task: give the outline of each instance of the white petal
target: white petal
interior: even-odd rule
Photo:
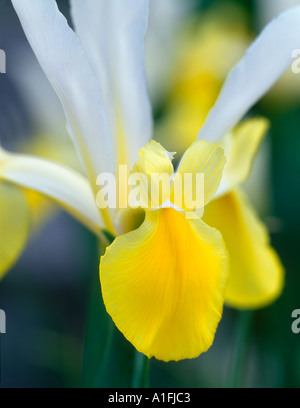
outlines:
[[[77,172],[52,162],[24,155],[15,155],[6,153],[1,148],[0,153],[0,179],[14,184],[40,193],[54,200],[86,226],[98,235],[103,225],[98,208],[88,180]]]
[[[281,15],[267,26],[252,45],[239,63],[229,75],[225,84],[215,105],[212,109],[205,124],[201,130],[198,137],[199,140],[204,139],[210,142],[215,142],[220,140],[232,127],[236,125],[239,121],[254,104],[267,92],[291,64],[293,60],[292,54],[295,49],[300,49],[300,5],[289,10]]]
[[[113,130],[115,146],[120,150],[118,160],[124,162],[124,157],[130,165],[138,160],[138,151],[150,141],[152,133],[152,117],[146,82],[144,48],[144,40],[148,19],[148,0],[71,0],[73,19],[76,31],[82,42],[92,64],[100,79],[106,102],[109,109],[110,119]]]
[[[68,25],[64,16],[60,13],[54,0],[11,0],[19,17],[26,35],[43,69],[62,102],[68,121],[68,127],[75,140],[76,146],[85,165],[86,170],[92,183],[96,188],[96,176],[101,172],[114,171],[114,156],[107,113],[101,92],[101,87],[92,68],[89,63],[81,42]]]

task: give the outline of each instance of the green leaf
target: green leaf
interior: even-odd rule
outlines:
[[[99,275],[99,264],[100,257],[97,258],[97,266],[93,272],[91,287],[90,307],[89,308],[86,334],[83,361],[83,388],[102,388],[117,387],[128,388],[131,386],[131,382],[133,371],[133,365],[135,350],[132,345],[128,342],[115,326],[112,320],[106,311],[103,301],[101,291]],[[102,256],[105,249],[102,244],[99,251]],[[111,242],[114,237],[110,237]]]

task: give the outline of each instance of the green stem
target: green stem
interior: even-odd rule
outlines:
[[[102,300],[99,275],[99,264],[100,256],[99,256],[95,265],[96,272],[93,274],[91,282],[91,291],[85,342],[83,361],[83,387],[89,388],[94,387],[101,387],[106,366],[107,366],[111,350],[114,330],[114,326],[112,320],[107,314]],[[98,251],[99,255],[103,254],[105,250],[105,245],[100,242]]]
[[[116,328],[112,320],[106,311],[101,294],[100,280],[98,271],[99,267],[99,260],[98,258],[95,266],[97,273],[94,272],[91,286],[90,308],[89,306],[83,363],[83,387],[88,388],[105,388],[110,387],[127,388],[131,386],[135,388],[147,388],[149,383],[150,360],[140,353],[136,352],[132,346]],[[103,254],[106,247],[102,244],[99,250],[99,254]],[[105,232],[106,237],[111,243],[114,237]]]
[[[229,388],[241,388],[244,381],[245,370],[246,362],[246,356],[248,348],[248,343],[252,320],[253,312],[249,311],[239,311],[238,314],[237,326],[235,347],[234,347],[231,367],[231,372],[229,376]]]
[[[150,359],[146,356],[138,352],[136,352],[134,364],[134,371],[133,375],[132,388],[148,388],[149,386],[150,364]]]
[[[94,387],[98,387],[102,384],[106,369],[107,369],[109,361],[110,356],[112,351],[112,347],[115,328],[114,324],[112,320],[110,320],[108,326],[104,344],[103,348],[103,352],[101,361],[99,362],[99,366],[97,372],[95,373],[95,377],[93,382]]]

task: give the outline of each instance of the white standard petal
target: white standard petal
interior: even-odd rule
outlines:
[[[95,71],[99,76],[108,108],[115,146],[118,151],[118,161],[133,164],[138,160],[138,151],[150,141],[152,134],[152,118],[151,107],[147,90],[144,48],[144,41],[148,20],[148,0],[71,0],[71,10],[76,31],[82,42]]]
[[[7,153],[0,149],[0,180],[2,180],[40,193],[56,202],[77,219],[95,233],[99,235],[100,231],[104,226],[89,183],[87,179],[75,171],[46,160],[24,155],[16,155]]]
[[[63,105],[68,121],[68,127],[77,147],[93,187],[96,189],[96,176],[102,172],[113,172],[115,168],[113,146],[110,134],[109,122],[100,84],[78,37],[69,26],[65,18],[60,12],[54,0],[12,0],[13,5],[19,17],[26,35],[38,59],[40,64],[58,95]]]
[[[235,126],[246,113],[274,84],[293,62],[293,57],[295,50],[300,49],[300,5],[282,14],[270,23],[262,32],[256,40],[250,47],[242,59],[229,75],[222,89],[219,97],[215,105],[210,112],[206,122],[200,132],[197,140],[205,140],[211,142],[218,142],[225,134],[225,133]]]

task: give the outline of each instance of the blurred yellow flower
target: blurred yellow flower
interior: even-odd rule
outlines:
[[[163,144],[168,150],[177,152],[180,157],[186,149],[196,138],[198,131],[202,127],[209,112],[216,100],[226,77],[229,72],[244,54],[253,37],[247,28],[247,19],[243,10],[239,6],[227,5],[225,7],[221,6],[202,13],[198,16],[186,18],[176,39],[177,43],[177,56],[173,65],[169,69],[170,83],[168,92],[165,98],[165,113],[155,129],[155,138]]]

